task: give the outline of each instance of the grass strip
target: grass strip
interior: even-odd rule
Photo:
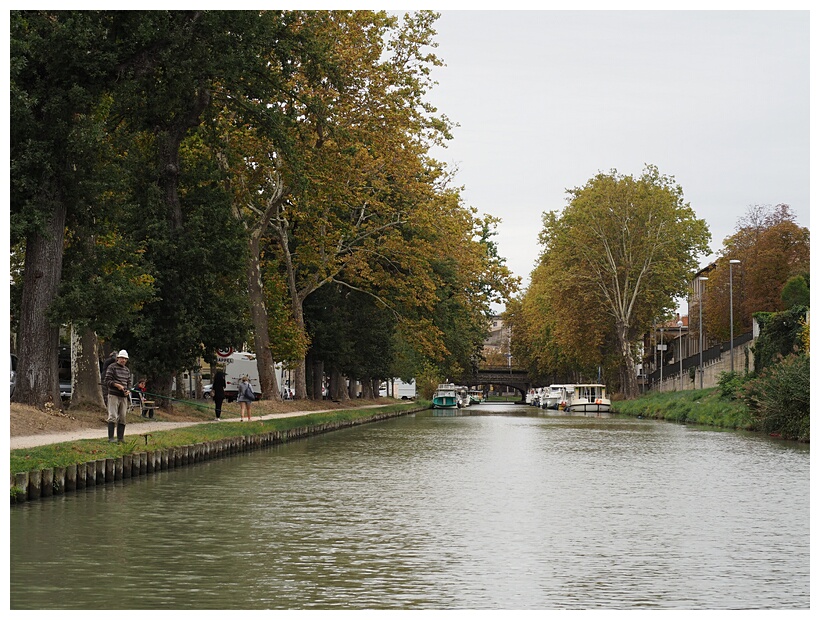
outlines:
[[[729,400],[721,396],[718,388],[699,390],[689,390],[673,392],[651,392],[636,399],[612,402],[612,409],[614,413],[647,418],[664,420],[688,424],[705,425],[728,429],[757,430],[748,407],[738,400]]]
[[[365,421],[379,415],[402,412],[409,413],[429,408],[429,402],[412,402],[365,409],[350,409],[313,413],[297,416],[264,420],[255,420],[251,422],[227,421],[216,423],[204,423],[186,427],[140,434],[126,435],[124,444],[113,444],[108,442],[107,438],[79,440],[10,451],[10,472],[14,473],[83,463],[94,460],[117,457],[138,452],[151,451],[241,436],[251,436],[272,431],[284,431],[302,427],[310,427],[342,421]]]

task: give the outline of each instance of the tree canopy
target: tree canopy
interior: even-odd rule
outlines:
[[[427,102],[431,69],[442,62],[433,54],[436,13],[420,11],[398,18],[374,11],[13,11],[12,16],[12,243],[17,253],[14,316],[19,318],[20,369],[54,366],[54,372],[28,373],[15,397],[36,404],[55,397],[57,328],[67,323],[83,325],[107,343],[128,348],[135,366],[163,391],[175,372],[212,360],[215,349],[248,343],[257,350],[261,376],[272,375],[274,359],[303,370],[305,355],[324,356],[344,372],[381,375],[393,357],[366,361],[380,342],[401,353],[401,372],[451,372],[475,363],[492,301],[504,300],[517,286],[491,241],[498,219],[477,216],[449,183],[449,172],[427,152],[450,138],[450,121]],[[352,343],[333,342],[326,336],[339,319],[313,311],[310,326],[302,317],[305,301],[328,284],[337,298],[346,290],[368,313],[347,315],[365,323],[344,331]],[[274,381],[265,390],[268,397],[278,396]]]
[[[530,287],[522,303],[524,333],[517,336],[539,341],[554,348],[548,364],[541,363],[541,372],[559,371],[561,360],[573,360],[573,366],[588,372],[596,367],[611,368],[617,363],[620,389],[629,397],[637,394],[634,344],[656,318],[673,311],[675,298],[684,294],[690,277],[697,267],[697,256],[708,253],[709,232],[706,223],[696,217],[673,178],[660,173],[656,167],[649,165],[638,178],[612,171],[598,174],[581,187],[569,190],[569,203],[561,213],[546,212],[540,239],[544,249]]]

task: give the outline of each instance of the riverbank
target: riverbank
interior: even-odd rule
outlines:
[[[670,392],[653,392],[636,399],[612,402],[612,413],[645,418],[658,419],[681,423],[713,426],[719,428],[743,430],[757,430],[751,413],[745,404],[736,400],[729,400],[721,396],[719,388]]]
[[[100,437],[80,439],[10,450],[11,494],[12,502],[32,499],[143,474],[263,446],[419,411],[430,407],[426,402],[399,403],[346,409],[264,414],[251,422],[231,421],[148,422],[128,425],[130,433],[123,444],[110,444],[105,433],[93,429]]]

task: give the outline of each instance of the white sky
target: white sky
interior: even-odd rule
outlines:
[[[438,83],[427,99],[458,125],[447,149],[434,156],[460,169],[455,184],[464,186],[465,203],[502,218],[496,241],[511,270],[527,284],[541,248],[537,242],[543,212],[566,206],[566,189],[580,186],[600,171],[639,175],[647,162],[677,180],[698,217],[706,220],[712,234],[711,249],[717,251],[750,205],[789,203],[801,226],[809,226],[809,11],[468,11],[440,10],[436,54],[447,64],[433,73]],[[702,267],[715,257],[703,257]]]

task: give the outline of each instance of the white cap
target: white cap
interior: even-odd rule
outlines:
[[[123,358],[127,359],[130,357],[129,356],[126,350],[123,349],[122,351],[121,349],[117,355],[118,358]]]

